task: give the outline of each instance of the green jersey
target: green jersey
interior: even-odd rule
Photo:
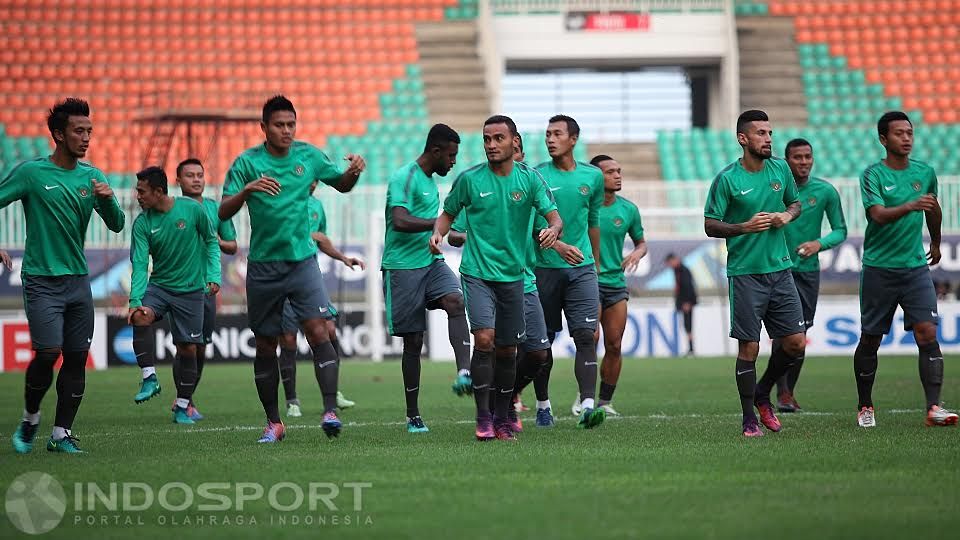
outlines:
[[[219,219],[218,214],[219,204],[211,198],[201,198],[203,209],[209,220],[219,238],[225,241],[235,241],[237,238],[236,230],[231,219],[223,221]],[[221,277],[218,273],[218,279]]]
[[[132,268],[130,299],[129,306],[133,308],[140,307],[142,298],[147,288],[149,259],[153,257],[153,269],[148,278],[151,283],[173,292],[190,292],[204,289],[207,283],[220,283],[221,268],[219,246],[212,222],[202,206],[190,198],[176,196],[172,208],[167,212],[150,209],[143,211],[134,221],[130,248]]]
[[[525,257],[525,263],[523,279],[524,283],[524,294],[535,292],[537,291],[535,270],[536,264],[536,244],[533,238],[533,229],[536,213],[531,211],[528,230],[528,236],[531,240],[526,250]],[[463,233],[467,233],[467,229],[466,212],[461,212],[452,224],[451,229]]]
[[[543,216],[557,208],[541,175],[534,169],[522,163],[514,163],[511,173],[504,177],[495,175],[485,163],[473,167],[460,174],[444,202],[443,211],[455,218],[463,211],[466,215],[470,238],[465,247],[460,269],[461,274],[490,281],[505,282],[521,280],[527,266],[526,253],[532,237],[528,227],[512,227],[511,224],[528,224],[532,210]]]
[[[802,209],[801,214],[784,228],[785,237],[793,265],[793,270],[797,272],[811,272],[820,270],[819,259],[816,254],[805,257],[798,255],[797,249],[801,243],[815,240],[820,242],[822,251],[831,249],[845,240],[847,235],[846,225],[838,192],[828,181],[812,177],[802,186],[798,186],[798,193]],[[821,236],[823,219],[825,214],[831,227],[830,233]]]
[[[439,213],[439,191],[433,179],[425,174],[418,163],[414,161],[400,168],[391,175],[388,181],[385,214],[385,230],[384,249],[381,266],[384,269],[415,269],[429,266],[434,260],[443,259],[442,255],[432,253],[429,248],[429,240],[432,234],[432,230],[417,232],[402,232],[395,229],[393,225],[392,211],[395,206],[406,209],[412,217],[424,219],[436,219]]]
[[[927,265],[923,241],[924,212],[919,210],[911,212],[890,223],[880,224],[870,218],[869,208],[875,205],[890,207],[898,206],[914,200],[925,194],[938,195],[938,182],[933,168],[922,162],[910,159],[907,169],[895,170],[888,167],[881,161],[870,166],[861,175],[860,182],[863,204],[866,211],[867,226],[864,237],[863,265],[884,268],[913,268]]]
[[[121,232],[126,219],[115,197],[104,199],[94,196],[93,181],[107,183],[104,175],[99,169],[79,161],[73,170],[60,168],[46,156],[19,164],[0,183],[0,209],[19,199],[22,203],[26,228],[25,250],[21,271],[23,275],[42,276],[84,275],[89,273],[84,251],[85,237],[92,212],[96,211],[111,231]]]
[[[798,201],[798,192],[792,173],[783,159],[771,158],[764,161],[764,168],[757,172],[748,172],[738,160],[724,168],[711,183],[703,216],[732,224],[744,223],[760,212],[783,212],[790,205]],[[726,239],[728,256],[727,276],[771,273],[791,268],[792,264],[787,247],[783,228],[771,228],[765,231],[744,234]]]
[[[237,238],[236,230],[231,219],[223,221],[219,219],[218,214],[219,204],[211,198],[201,198],[204,210],[220,239],[227,241],[235,241]]]
[[[308,202],[308,219],[311,233],[318,232],[326,235],[327,225],[325,212],[321,200],[311,197]]]
[[[626,287],[626,281],[622,267],[625,236],[629,234],[635,245],[643,240],[644,235],[641,217],[637,207],[630,201],[617,195],[610,206],[603,205],[600,210],[599,219],[601,238],[599,284],[610,287]]]
[[[579,248],[585,258],[579,266],[587,266],[595,262],[588,232],[589,228],[598,227],[600,209],[603,203],[604,193],[603,175],[600,169],[590,164],[577,161],[574,171],[561,171],[554,166],[553,161],[540,163],[536,168],[544,177],[557,204],[557,208],[564,225],[562,241],[567,244]],[[569,264],[553,249],[538,250],[537,266],[543,268],[570,268]],[[538,219],[537,227],[542,229],[546,224]]]
[[[279,261],[300,261],[315,255],[317,246],[310,236],[309,223],[298,216],[308,215],[309,186],[315,179],[330,186],[338,183],[342,173],[321,150],[308,143],[295,141],[286,156],[278,157],[269,153],[264,144],[248,149],[236,159],[227,174],[223,195],[227,197],[239,193],[245,185],[263,176],[271,177],[277,180],[282,188],[276,196],[260,192],[251,193],[246,203],[250,219],[251,236],[248,260],[256,262]]]

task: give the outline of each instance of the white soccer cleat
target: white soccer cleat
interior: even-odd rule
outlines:
[[[874,407],[863,407],[858,414],[857,420],[859,426],[865,428],[869,428],[876,427],[876,423],[874,411]]]
[[[606,404],[599,407],[606,412],[607,417],[618,417],[622,415],[614,409],[611,404]]]
[[[338,391],[336,398],[337,403],[337,407],[341,409],[346,409],[355,406],[355,402],[345,398],[342,392]]]
[[[579,393],[576,398],[571,407],[571,411],[574,417],[579,417],[582,411],[582,406]]]
[[[946,426],[957,425],[960,418],[957,414],[949,411],[939,406],[933,406],[928,412],[925,422],[927,426]]]
[[[300,408],[298,404],[289,404],[287,410],[286,417],[302,417],[302,413]]]

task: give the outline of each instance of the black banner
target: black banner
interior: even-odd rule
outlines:
[[[206,362],[252,362],[255,357],[255,341],[253,333],[248,327],[246,314],[218,315],[211,343],[206,348]],[[338,324],[338,337],[342,358],[370,358],[372,347],[370,329],[364,322],[365,312],[350,312],[341,314]],[[132,328],[128,326],[124,317],[110,316],[107,322],[107,357],[109,366],[129,365],[136,366],[136,361],[132,343]],[[151,328],[149,345],[154,352],[157,365],[170,364],[175,353],[175,349],[167,321],[162,321]],[[398,359],[402,353],[402,341],[385,333],[379,338],[383,344],[384,358]],[[303,334],[298,334],[298,349],[301,357],[310,357],[312,352]]]

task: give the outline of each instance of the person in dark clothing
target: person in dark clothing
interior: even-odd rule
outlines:
[[[688,342],[688,348],[687,355],[691,357],[694,353],[693,316],[693,309],[697,302],[696,285],[692,274],[677,255],[670,253],[665,260],[666,264],[674,270],[676,284],[674,292],[676,311],[682,314],[684,326]]]

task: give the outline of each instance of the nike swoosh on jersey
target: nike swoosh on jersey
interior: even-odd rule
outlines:
[[[494,193],[492,192],[485,192],[487,193],[481,192],[480,195],[481,198],[487,197],[488,196]]]
[[[560,187],[554,187],[550,188],[550,190],[551,192],[556,191],[562,188]]]
[[[62,186],[56,185],[51,186],[45,185],[44,184],[44,188],[49,191],[50,190],[61,187]]]
[[[748,190],[741,190],[740,193],[741,195],[745,195],[753,191],[756,188],[752,188]]]
[[[160,231],[161,229],[162,228],[159,228],[155,229],[151,229],[151,234],[155,234],[155,233]]]
[[[894,186],[883,186],[885,191],[890,191],[896,188],[895,184]]]

